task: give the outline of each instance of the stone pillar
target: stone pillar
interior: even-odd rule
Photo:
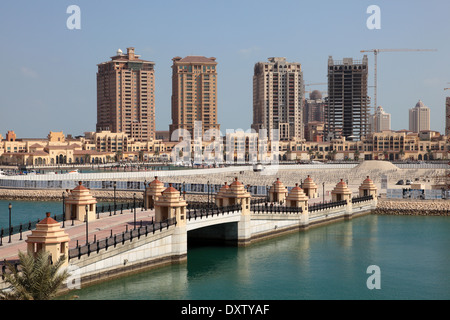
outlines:
[[[347,202],[346,211],[346,216],[351,216],[352,212],[352,193],[345,182],[341,179],[340,181],[335,187],[331,193],[333,202],[345,200]]]
[[[308,201],[309,199],[300,187],[299,187],[297,183],[293,189],[291,189],[291,190],[286,198],[286,206],[289,207],[298,207],[302,208],[301,221],[302,224],[307,224],[309,219],[308,205]]]
[[[155,206],[155,201],[161,196],[163,191],[165,190],[164,183],[159,180],[158,181],[158,177],[154,177],[156,178],[151,182],[149,184],[145,191],[144,203],[145,209],[152,208]]]
[[[272,202],[276,202],[283,203],[286,198],[287,193],[288,193],[287,189],[281,181],[280,181],[278,177],[269,190],[269,201]]]
[[[231,205],[240,204],[242,208],[240,221],[238,222],[237,233],[237,244],[240,246],[244,246],[250,243],[251,239],[251,225],[250,204],[251,194],[245,189],[244,185],[235,178],[235,179],[228,188],[224,187],[224,191],[223,195],[224,205]]]
[[[310,199],[313,198],[317,198],[318,196],[318,188],[314,181],[311,179],[309,175],[308,175],[306,179],[303,182],[301,186],[301,187],[304,191],[304,192]]]
[[[375,206],[377,203],[377,188],[371,179],[370,179],[368,175],[367,177],[360,186],[359,189],[359,196],[367,196],[372,195]]]
[[[37,223],[36,229],[32,231],[25,241],[27,244],[27,252],[34,255],[43,250],[49,252],[53,263],[54,263],[63,257],[64,261],[63,267],[68,265],[69,235],[60,227],[60,223],[50,217],[50,212],[46,212],[46,218]]]
[[[224,186],[222,186],[217,194],[216,193],[215,200],[215,204],[219,207],[227,206],[228,204],[228,197],[229,187],[226,181],[224,184]]]
[[[377,196],[377,188],[371,179],[370,179],[368,175],[367,177],[360,186],[359,189],[359,196],[367,196],[372,195],[374,198],[374,200]]]
[[[179,191],[172,187],[171,183],[168,188],[162,192],[161,196],[155,201],[155,218],[156,222],[160,222],[169,219],[175,218],[177,223],[172,237],[172,253],[175,259],[182,260],[186,260],[187,250],[187,237],[186,214],[187,203],[181,196]]]
[[[96,205],[97,201],[91,194],[89,189],[83,186],[81,180],[78,186],[69,192],[68,196],[65,200],[65,220],[76,220],[84,222],[86,217],[86,205],[87,207],[87,216],[89,221],[96,219]]]

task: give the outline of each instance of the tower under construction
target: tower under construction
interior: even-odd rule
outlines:
[[[354,60],[351,58],[345,58],[342,60],[333,60],[331,55],[328,60],[328,102],[325,108],[325,137],[328,141],[333,138],[342,137],[352,141],[359,140],[364,136],[370,132],[369,121],[369,117],[370,99],[367,94],[368,90],[368,60],[367,55],[364,55],[362,60]]]

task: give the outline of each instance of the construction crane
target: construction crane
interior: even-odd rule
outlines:
[[[374,114],[377,107],[377,56],[379,52],[401,52],[422,51],[437,51],[437,49],[371,49],[369,50],[362,50],[359,52],[373,52],[374,54]]]

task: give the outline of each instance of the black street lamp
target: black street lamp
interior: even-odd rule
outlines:
[[[134,229],[136,229],[136,193],[134,193],[133,196],[134,216]]]
[[[65,226],[65,193],[63,190],[62,194],[63,204],[63,227],[62,225],[63,229]]]
[[[147,182],[148,181],[144,180],[144,188],[143,203],[143,209],[144,207],[146,211],[148,208],[147,200],[146,195]]]
[[[86,213],[85,215],[86,227],[86,245],[88,245],[88,205],[85,205],[85,209]]]
[[[9,209],[9,239],[8,243],[11,243],[11,232],[12,234],[11,229],[11,213],[12,205],[10,202],[8,207]]]
[[[116,187],[117,185],[115,180],[113,184],[114,192],[114,215],[116,215]]]
[[[209,193],[209,189],[210,189],[209,185],[209,181],[207,181],[207,191],[208,205],[208,209],[209,207],[210,200]]]

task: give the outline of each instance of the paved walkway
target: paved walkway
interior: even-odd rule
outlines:
[[[92,243],[96,240],[104,239],[112,234],[117,234],[134,228],[134,212],[132,208],[129,210],[124,210],[121,215],[120,210],[116,211],[116,215],[107,212],[99,214],[100,218],[88,222],[88,241]],[[0,264],[5,260],[18,260],[18,251],[27,252],[27,245],[26,240],[31,231],[22,232],[22,240],[20,240],[20,234],[15,234],[11,236],[11,243],[9,243],[9,236],[3,236],[2,246],[0,246]],[[75,248],[77,244],[82,245],[86,244],[86,223],[77,221],[72,226],[72,220],[65,221],[63,230],[70,236],[69,249]],[[141,208],[136,208],[136,227],[140,226],[141,220],[143,225],[150,223],[154,217],[154,210],[147,210],[141,211]],[[42,218],[44,220],[45,214]],[[63,224],[61,221],[61,228]]]

